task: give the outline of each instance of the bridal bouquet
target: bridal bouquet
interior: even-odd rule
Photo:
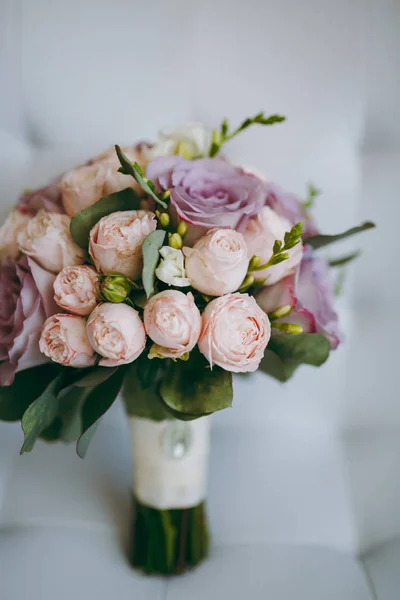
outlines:
[[[21,420],[24,437],[21,453],[31,451],[37,439],[75,441],[78,454],[83,457],[101,419],[122,390],[131,432],[134,463],[134,510],[130,556],[132,564],[149,573],[179,573],[201,561],[207,553],[208,539],[205,506],[210,414],[232,405],[232,374],[262,370],[284,383],[301,364],[321,366],[340,342],[338,318],[334,310],[331,268],[349,262],[355,255],[334,259],[330,264],[316,252],[322,247],[373,226],[368,222],[338,235],[321,235],[309,211],[317,191],[311,186],[308,197],[300,200],[247,169],[233,164],[221,152],[225,143],[253,124],[269,126],[284,120],[283,116],[258,114],[231,130],[227,120],[210,133],[197,124],[161,134],[157,143],[114,148],[61,176],[42,189],[25,191],[1,229],[0,312],[0,418],[8,421]]]

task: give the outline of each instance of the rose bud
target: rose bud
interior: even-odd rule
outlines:
[[[211,366],[217,365],[228,371],[237,372],[252,372],[256,371],[263,356],[269,340],[271,328],[268,317],[257,304],[253,297],[246,294],[235,293],[237,294],[229,294],[213,300],[206,306],[202,316],[202,330],[198,344],[200,352],[205,356]]]
[[[102,218],[91,230],[89,241],[89,252],[98,271],[105,273],[117,272],[133,280],[139,279],[143,265],[142,250],[142,245],[145,238],[156,229],[157,223],[153,212],[142,210],[116,212]]]
[[[178,358],[193,349],[196,344],[200,334],[202,321],[201,316],[191,293],[186,294],[176,290],[167,290],[153,296],[144,307],[144,323],[146,332],[157,346],[156,351],[151,353],[163,357]]]
[[[83,316],[88,316],[96,306],[99,301],[99,297],[97,291],[98,279],[98,275],[94,269],[85,265],[68,267],[64,268],[57,276],[54,283],[54,300],[62,309],[73,314]]]
[[[116,303],[121,303],[125,301],[129,295],[132,289],[132,284],[124,276],[116,274],[117,275],[110,274],[102,278],[101,285],[101,295],[103,299],[107,302]]]
[[[243,233],[251,258],[255,255],[260,258],[260,265],[266,264],[272,256],[274,243],[277,240],[284,242],[284,235],[292,229],[292,224],[285,218],[277,214],[269,207],[265,206],[260,212],[258,216],[249,220]],[[256,280],[263,280],[267,278],[266,285],[271,285],[295,271],[302,258],[303,250],[303,244],[300,242],[287,251],[289,257],[278,264],[273,265],[263,270],[254,271],[253,274]]]
[[[46,320],[44,324],[39,342],[40,351],[54,361],[63,365],[79,368],[83,368],[91,366],[94,364],[96,357],[93,349],[89,342],[86,330],[86,322],[84,318],[77,316],[66,314],[56,314]]]
[[[70,233],[70,218],[65,215],[54,213],[49,213],[43,210],[39,210],[37,214],[28,223],[24,230],[19,233],[18,238],[19,247],[23,253],[31,257],[40,265],[45,269],[53,273],[59,273],[64,267],[78,265],[82,264],[85,260],[84,251],[74,242]]]
[[[141,354],[145,347],[146,341],[145,329],[137,311],[125,304],[104,303],[97,306],[90,316],[87,322],[87,332],[89,340],[91,344],[98,354],[104,357],[99,363],[100,366],[113,367],[132,362]]]
[[[185,263],[186,275],[194,288],[204,294],[215,296],[220,296],[237,290],[241,284],[246,274],[249,261],[247,246],[242,234],[233,230],[213,229],[195,243],[193,248],[184,248],[183,252],[186,257]]]

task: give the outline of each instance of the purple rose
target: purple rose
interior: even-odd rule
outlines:
[[[24,193],[19,199],[17,204],[17,208],[21,213],[35,216],[40,209],[44,209],[49,212],[54,213],[59,213],[64,214],[65,212],[62,204],[61,193],[59,185],[61,177],[58,177],[45,187],[29,192]]]
[[[314,255],[308,247],[304,253],[303,258],[297,273],[286,278],[271,286],[264,287],[257,295],[256,300],[261,307],[266,313],[270,313],[283,306],[291,306],[292,310],[287,316],[279,319],[279,321],[301,325],[304,333],[322,333],[330,342],[332,349],[336,349],[340,342],[340,336],[338,316],[333,307],[334,295],[329,264],[324,259]]]
[[[8,258],[4,261],[0,270],[0,386],[12,384],[16,370],[30,367],[47,361],[46,357],[40,353],[38,343],[42,326],[46,318],[60,311],[53,301],[53,284],[56,277],[39,267],[34,261],[24,255],[18,262]]]
[[[204,230],[215,227],[242,230],[249,218],[256,215],[265,203],[265,184],[257,177],[247,174],[240,168],[234,166],[220,158],[207,158],[195,160],[186,160],[178,156],[167,156],[154,159],[148,166],[146,174],[156,185],[159,191],[171,190],[170,202],[181,219]]]
[[[267,189],[266,204],[272,208],[277,213],[281,216],[286,218],[293,225],[299,222],[303,222],[303,239],[320,233],[310,213],[303,207],[302,202],[296,195],[286,192],[281,189],[275,184],[267,183]]]

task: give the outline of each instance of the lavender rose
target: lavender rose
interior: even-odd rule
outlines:
[[[0,386],[11,385],[17,369],[26,368],[42,363],[48,360],[39,352],[39,341],[41,329],[46,318],[58,311],[53,299],[53,285],[55,276],[44,270],[29,257],[23,256],[17,263],[8,257],[4,262],[0,271]]]
[[[265,185],[267,190],[266,201],[266,205],[273,209],[278,215],[287,219],[292,226],[299,222],[303,222],[303,239],[320,233],[311,215],[304,207],[301,200],[293,194],[286,192],[274,184],[269,183]]]
[[[256,215],[265,203],[265,184],[257,177],[244,173],[242,169],[234,166],[224,160],[217,158],[206,158],[193,161],[186,160],[178,156],[166,156],[157,158],[148,165],[146,172],[147,177],[154,181],[159,191],[171,190],[171,205],[175,208],[179,218],[202,229],[194,235],[190,231],[189,239],[197,238],[204,234],[204,230],[216,227],[242,230],[250,217]]]
[[[293,308],[287,316],[279,319],[279,321],[301,325],[304,333],[320,333],[329,339],[332,349],[336,349],[340,342],[340,334],[338,320],[338,316],[333,307],[334,296],[328,263],[322,258],[315,255],[307,248],[303,256],[298,273],[287,277],[273,285],[265,287],[258,293],[256,298],[257,302],[266,313],[270,313],[284,306]]]

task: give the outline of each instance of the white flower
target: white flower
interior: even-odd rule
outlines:
[[[186,276],[184,265],[184,257],[182,251],[168,246],[165,246],[160,249],[160,253],[162,257],[160,264],[155,272],[158,279],[170,285],[173,285],[177,287],[185,287],[190,285],[190,281]]]
[[[203,125],[196,123],[189,123],[172,130],[163,130],[159,132],[158,140],[154,146],[147,151],[149,161],[160,156],[173,155],[177,154],[186,159],[190,159],[207,156],[210,147],[211,139],[209,132],[205,129]]]

